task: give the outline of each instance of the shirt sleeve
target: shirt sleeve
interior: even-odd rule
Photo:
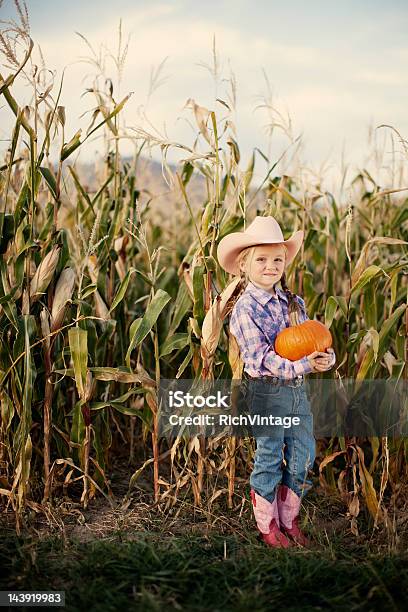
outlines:
[[[311,373],[313,370],[307,357],[293,361],[281,357],[276,353],[263,332],[254,319],[250,311],[244,307],[234,309],[230,321],[230,331],[235,337],[239,346],[242,358],[245,364],[245,368],[251,376],[259,376],[262,371],[267,370],[271,375],[286,379],[291,379],[297,376]]]

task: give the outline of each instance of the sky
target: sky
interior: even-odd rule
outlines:
[[[103,45],[116,53],[119,22],[121,18],[124,40],[130,34],[128,53],[119,89],[113,62],[108,60],[107,71],[114,81],[114,94],[117,100],[133,91],[125,112],[126,125],[149,129],[149,122],[170,140],[191,146],[195,136],[192,112],[184,106],[189,98],[223,116],[224,108],[214,98],[229,99],[231,70],[235,76],[237,103],[233,117],[244,166],[256,146],[274,161],[288,145],[288,139],[277,129],[269,141],[266,128],[271,119],[266,110],[259,107],[268,91],[265,75],[269,81],[273,105],[285,118],[290,117],[292,137],[302,136],[304,162],[319,171],[325,163],[339,168],[342,157],[352,165],[363,166],[369,152],[368,137],[370,130],[382,124],[390,124],[408,139],[408,83],[406,66],[408,62],[408,5],[400,0],[344,0],[340,3],[317,0],[267,0],[208,0],[204,3],[182,0],[172,1],[112,0],[27,0],[32,38],[41,48],[47,67],[56,73],[57,84],[65,67],[64,85],[61,102],[66,108],[68,138],[81,126],[86,129],[94,103],[90,94],[82,95],[92,83],[94,68],[80,60],[90,51],[76,32],[85,36],[96,51]],[[0,148],[7,143],[13,121],[9,111],[0,99]],[[219,60],[219,81],[216,87],[211,72],[202,65],[211,63],[214,36]],[[148,97],[150,73],[164,61],[160,86]],[[102,151],[102,142],[96,138],[80,154],[89,160]],[[13,0],[4,0],[0,10],[0,18],[6,20],[16,16]],[[29,89],[17,83],[12,89],[20,104],[29,103]],[[381,129],[374,132],[385,147],[385,164],[391,153],[388,131]],[[132,151],[128,142],[120,144],[124,153]],[[151,154],[158,159],[160,155],[158,149]],[[1,67],[3,76],[9,72]]]

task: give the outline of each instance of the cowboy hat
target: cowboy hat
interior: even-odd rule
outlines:
[[[285,241],[280,226],[274,217],[270,216],[257,216],[251,224],[242,232],[234,232],[222,238],[218,246],[217,255],[220,266],[226,271],[232,274],[237,275],[241,274],[237,258],[239,254],[243,249],[257,245],[268,244],[284,244],[287,249],[286,267],[293,260],[300,248],[304,237],[304,232],[300,230],[294,233],[291,238]]]

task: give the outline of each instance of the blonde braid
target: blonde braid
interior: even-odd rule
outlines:
[[[281,286],[283,290],[287,296],[288,300],[288,310],[290,319],[292,320],[294,315],[296,318],[300,316],[302,311],[300,305],[297,301],[294,294],[290,290],[287,285],[286,274],[284,271],[281,278]]]
[[[249,277],[245,270],[241,270],[240,264],[248,258],[253,247],[248,247],[240,252],[238,256],[238,261],[240,269],[240,278],[241,280],[234,291],[226,306],[227,314],[228,315],[231,313],[236,303],[241,296],[244,292],[247,286],[249,281]]]

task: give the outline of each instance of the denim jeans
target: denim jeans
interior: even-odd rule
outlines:
[[[274,385],[267,381],[253,379],[247,382],[246,398],[250,413],[254,415],[280,417],[283,423],[288,423],[288,419],[283,420],[283,417],[298,417],[298,425],[293,424],[290,428],[279,425],[268,426],[267,430],[263,428],[253,428],[254,435],[257,443],[254,466],[250,479],[250,485],[256,492],[270,502],[274,500],[277,485],[281,483],[292,489],[301,498],[312,483],[308,477],[308,472],[312,469],[315,457],[315,439],[313,433],[313,418],[304,384],[300,386],[284,386],[280,384]]]

